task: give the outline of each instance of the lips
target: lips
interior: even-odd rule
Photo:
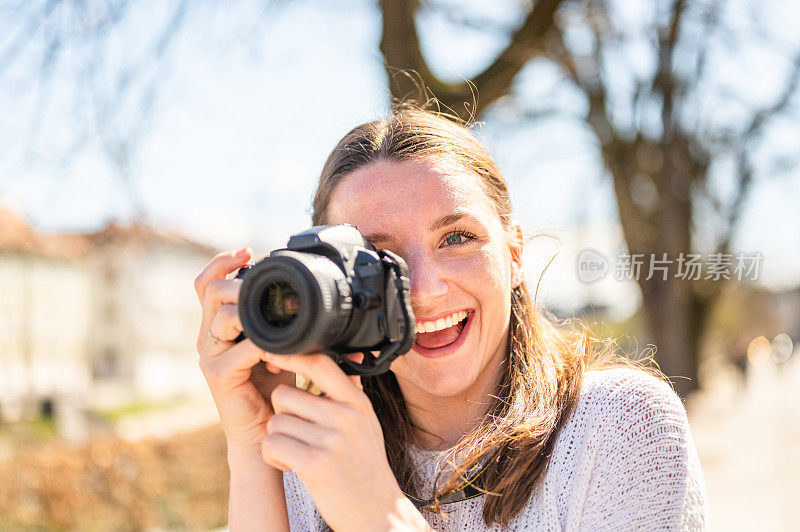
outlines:
[[[444,356],[455,350],[463,341],[466,336],[472,320],[473,313],[471,311],[466,318],[452,326],[433,332],[421,332],[416,334],[415,351],[423,356],[430,357],[435,357]]]

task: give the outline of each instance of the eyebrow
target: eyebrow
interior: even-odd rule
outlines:
[[[433,232],[448,226],[462,219],[466,215],[463,213],[454,213],[442,217],[433,222],[429,227],[429,231]],[[393,242],[395,238],[391,235],[386,233],[371,233],[363,235],[367,241],[373,244],[377,242]]]

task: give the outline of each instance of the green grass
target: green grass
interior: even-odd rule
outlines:
[[[95,415],[111,423],[115,423],[126,417],[134,415],[142,414],[164,410],[179,405],[182,399],[176,398],[153,401],[137,401],[117,408],[95,411],[91,412]]]
[[[40,416],[32,421],[30,427],[32,437],[38,441],[48,441],[57,437],[57,432],[54,418],[51,416]]]
[[[48,442],[57,439],[58,435],[55,422],[52,416],[40,416],[29,421],[23,421],[10,423],[0,424],[0,440],[11,448],[33,444]]]

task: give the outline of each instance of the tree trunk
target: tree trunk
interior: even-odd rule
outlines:
[[[668,143],[649,141],[640,137],[628,142],[616,137],[605,143],[603,150],[604,161],[612,176],[621,227],[631,256],[640,256],[642,264],[639,274],[635,277],[642,291],[643,308],[651,338],[657,349],[655,357],[661,369],[673,382],[677,393],[683,397],[697,388],[700,345],[704,331],[706,317],[712,303],[714,294],[703,280],[693,280],[679,276],[677,259],[682,255],[686,257],[693,249],[691,229],[692,215],[690,191],[694,166],[686,139],[678,134]],[[651,212],[645,212],[635,203],[630,187],[637,175],[651,179],[656,185],[658,196],[656,207]],[[655,269],[650,277],[651,260],[663,260],[665,252],[668,263],[666,275]],[[654,164],[654,153],[661,153],[660,164]]]
[[[385,59],[391,93],[396,99],[414,95],[424,100],[427,95],[419,93],[420,84],[431,90],[441,103],[464,119],[479,115],[493,102],[510,91],[513,79],[528,62],[548,47],[547,36],[555,37],[556,58],[576,84],[585,91],[589,102],[588,122],[600,142],[604,161],[612,177],[623,234],[631,254],[642,254],[645,263],[637,280],[643,294],[643,307],[652,338],[657,347],[656,359],[666,376],[673,377],[676,390],[682,397],[697,388],[699,350],[707,315],[720,286],[706,287],[704,282],[675,278],[678,257],[693,251],[691,230],[692,220],[691,182],[704,179],[706,169],[689,148],[692,140],[676,126],[674,107],[676,88],[673,78],[673,52],[685,4],[683,0],[675,1],[671,23],[660,32],[658,73],[652,89],[663,98],[662,113],[663,133],[661,139],[649,140],[639,135],[631,140],[616,129],[606,109],[607,95],[598,66],[589,74],[583,73],[566,49],[554,16],[563,0],[538,0],[522,25],[510,37],[510,43],[484,71],[474,77],[472,83],[448,83],[437,78],[431,71],[420,48],[414,17],[421,0],[381,0],[383,31],[380,47]],[[631,187],[638,175],[653,180],[659,193],[655,210],[645,212],[632,196]],[[650,260],[661,259],[664,252],[671,261],[666,279],[657,274],[648,280]],[[477,91],[479,99],[473,102],[473,91]],[[597,46],[601,45],[599,32]]]

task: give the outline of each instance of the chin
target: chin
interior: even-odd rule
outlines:
[[[418,389],[433,396],[444,398],[458,396],[474,385],[475,376],[470,368],[459,368],[449,364],[443,364],[438,369],[415,364],[413,368],[406,365],[401,369],[402,373],[398,376],[398,380],[404,379]]]

